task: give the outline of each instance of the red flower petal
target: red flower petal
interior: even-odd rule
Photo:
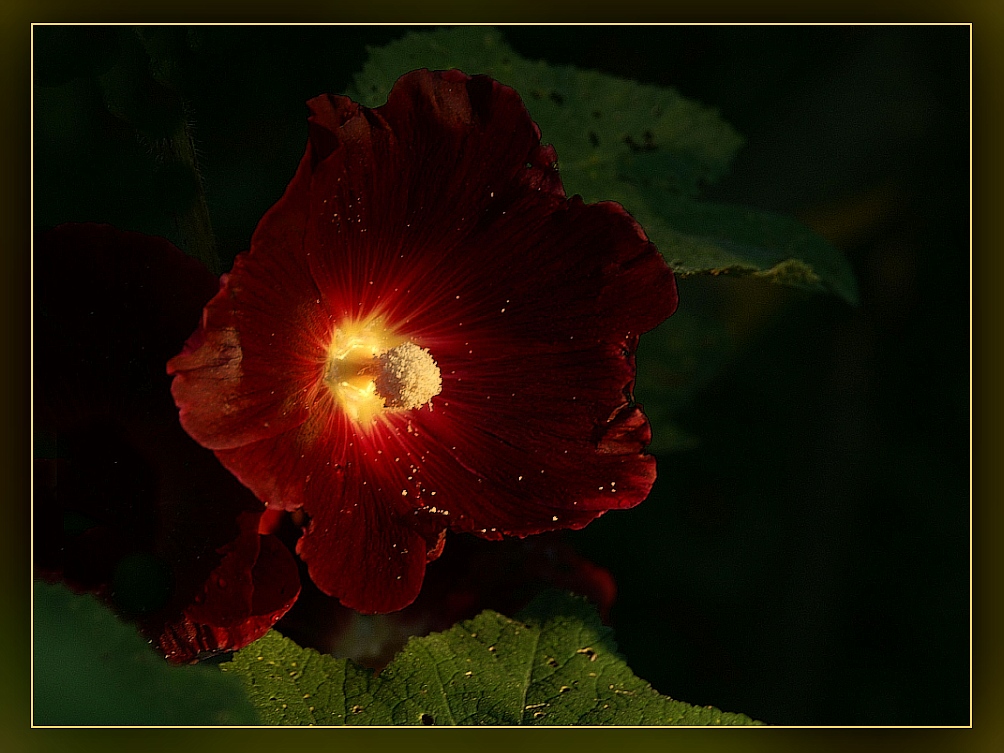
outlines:
[[[395,613],[364,618],[306,584],[297,604],[276,627],[302,646],[308,646],[321,652],[348,658],[376,670],[382,669],[410,638],[447,629],[456,622],[472,618],[486,608],[508,615],[514,615],[545,589],[561,589],[585,596],[596,605],[605,623],[616,596],[616,585],[610,571],[583,558],[555,532],[520,540],[488,542],[469,536],[453,537],[449,550],[441,560],[429,568],[420,595],[411,605]]]
[[[191,662],[203,656],[242,647],[261,637],[289,610],[299,593],[297,566],[288,549],[275,536],[260,536],[257,532],[260,513],[243,513],[241,517],[241,533],[239,538],[222,549],[223,559],[209,576],[201,593],[197,594],[180,616],[164,625],[154,624],[149,626],[161,651],[174,662]]]
[[[410,519],[414,508],[398,489],[399,503],[388,504],[389,484],[399,484],[396,479],[375,474],[364,477],[353,471],[359,462],[367,462],[354,450],[331,442],[351,435],[347,425],[343,431],[327,431],[308,444],[296,436],[282,435],[233,450],[217,451],[218,458],[241,479],[254,484],[264,465],[277,465],[267,484],[261,484],[256,491],[271,504],[281,504],[283,491],[298,493],[290,497],[291,509],[303,506],[312,517],[297,550],[309,566],[313,581],[327,593],[337,593],[345,606],[367,613],[393,611],[402,600],[411,600],[421,587],[425,563],[442,550],[442,525],[435,521],[424,526]],[[287,458],[289,446],[299,446],[304,452],[286,464],[275,464],[275,458]],[[332,457],[360,457],[360,461],[343,460],[345,467],[329,463]],[[381,590],[373,592],[372,583],[381,582]],[[326,504],[314,504],[314,500],[323,500]]]
[[[288,549],[272,536],[259,536],[257,529],[264,507],[179,426],[163,364],[179,347],[220,283],[202,266],[166,241],[99,225],[65,225],[39,236],[34,249],[37,268],[35,333],[36,435],[51,443],[58,460],[37,459],[39,469],[58,467],[60,472],[38,476],[34,504],[37,572],[44,577],[64,580],[77,589],[94,592],[139,624],[141,630],[174,661],[189,661],[205,653],[238,648],[262,634],[294,602],[300,586],[295,561]]]
[[[314,285],[306,270],[267,258],[238,258],[231,273],[224,277],[221,289],[205,308],[201,327],[182,353],[170,361],[170,372],[179,374],[171,387],[176,400],[182,407],[181,422],[203,446],[212,449],[225,449],[272,436],[302,424],[309,414],[313,389],[325,364],[314,355],[327,346],[328,318],[303,299],[300,311],[291,317],[287,309],[291,298],[298,299]]]
[[[427,556],[439,552],[443,530],[470,531],[488,538],[581,527],[607,510],[635,505],[648,494],[655,477],[654,460],[642,451],[649,440],[648,423],[631,398],[637,337],[673,313],[677,300],[673,274],[637,224],[619,205],[565,198],[554,164],[554,150],[539,144],[540,134],[514,91],[484,77],[418,70],[399,79],[384,106],[373,110],[332,95],[311,100],[309,147],[283,199],[267,213],[183,353],[169,363],[184,427],[273,509],[304,509],[311,518],[298,550],[321,588],[362,612],[387,611],[409,604],[420,588]],[[372,422],[325,379],[344,376],[335,359],[350,340],[371,338],[369,327],[384,333],[380,351],[409,340],[436,359],[442,384],[430,407],[384,410]]]

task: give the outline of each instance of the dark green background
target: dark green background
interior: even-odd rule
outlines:
[[[967,27],[577,27],[508,27],[505,37],[523,56],[574,64],[677,88],[685,95],[715,107],[748,139],[729,176],[707,196],[803,216],[846,251],[859,277],[863,304],[855,310],[836,300],[745,281],[696,279],[681,282],[682,306],[712,302],[726,312],[742,347],[727,369],[701,392],[680,422],[704,441],[699,448],[660,459],[660,478],[651,498],[633,511],[610,514],[568,540],[616,574],[621,594],[611,617],[627,662],[665,694],[782,724],[968,724],[968,688],[968,33]],[[224,268],[247,244],[257,219],[280,196],[302,153],[306,132],[304,100],[319,93],[343,91],[365,58],[364,44],[382,44],[404,33],[398,27],[180,28],[159,36],[179,68],[171,75],[196,142],[207,202]],[[157,137],[180,111],[138,76],[111,93],[125,110],[127,121],[109,117],[96,77],[138,53],[129,29],[37,27],[35,33],[35,221],[40,229],[64,221],[103,221],[185,242],[170,214],[191,199],[192,184],[158,161]]]

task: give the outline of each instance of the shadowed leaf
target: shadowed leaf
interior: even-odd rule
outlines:
[[[34,586],[34,689],[33,722],[38,725],[241,725],[259,722],[235,678],[223,676],[212,666],[173,666],[157,655],[134,628],[120,621],[91,595],[75,595],[65,587],[36,582]]]
[[[355,79],[355,89],[348,95],[373,108],[382,104],[395,80],[409,70],[458,68],[469,74],[486,74],[517,90],[542,133],[542,140],[556,147],[563,185],[569,194],[579,194],[588,202],[610,200],[620,203],[633,215],[680,276],[725,274],[758,277],[782,284],[835,293],[854,305],[858,290],[848,262],[838,250],[794,219],[749,209],[695,202],[702,188],[724,176],[743,139],[713,109],[684,98],[671,88],[644,84],[597,72],[524,59],[507,45],[498,31],[483,27],[463,27],[410,34],[383,47],[369,49],[370,58]]]

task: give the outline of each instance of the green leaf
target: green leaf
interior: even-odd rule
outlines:
[[[738,134],[711,109],[683,97],[673,89],[644,84],[570,66],[553,66],[521,57],[505,43],[496,29],[482,27],[463,27],[407,34],[403,39],[379,48],[369,48],[370,58],[355,79],[356,90],[349,95],[372,108],[383,103],[397,78],[415,68],[444,69],[457,68],[469,74],[486,74],[518,91],[546,141],[556,146],[563,183],[568,193],[580,193],[588,201],[615,198],[611,195],[595,195],[588,190],[618,182],[621,170],[628,170],[634,161],[659,163],[662,185],[676,193],[692,197],[702,183],[715,181],[723,174],[742,141]]]
[[[846,257],[826,241],[794,218],[740,206],[676,200],[666,193],[650,192],[647,198],[657,197],[653,203],[646,203],[646,210],[655,207],[656,223],[664,237],[660,249],[680,278],[699,274],[751,276],[782,284],[831,292],[856,305],[858,301],[857,283]]]
[[[350,662],[303,649],[274,631],[238,653],[222,669],[240,676],[262,718],[269,724],[402,725],[693,725],[756,724],[746,716],[691,706],[661,695],[634,674],[617,654],[611,631],[601,625],[594,609],[581,599],[551,592],[535,601],[514,620],[489,610],[442,633],[413,639],[379,676]]]
[[[382,104],[395,80],[408,71],[423,67],[433,69],[458,68],[469,74],[485,73],[517,90],[542,132],[543,140],[556,146],[563,185],[569,194],[580,194],[586,202],[613,200],[624,206],[638,221],[680,276],[725,274],[757,277],[783,284],[836,293],[851,303],[857,303],[857,288],[847,260],[827,242],[793,219],[748,209],[695,202],[700,189],[721,177],[743,141],[715,110],[686,99],[670,88],[643,84],[592,71],[528,60],[513,51],[494,28],[463,27],[411,34],[383,47],[369,49],[369,60],[355,79],[353,98],[372,107]]]
[[[740,277],[750,276],[781,284],[834,293],[855,306],[858,301],[857,283],[845,255],[795,218],[746,207],[695,201],[669,191],[620,181],[585,187],[580,192],[587,201],[598,200],[602,197],[618,202],[630,211],[679,277],[727,274]]]
[[[75,595],[65,587],[36,582],[34,586],[34,689],[33,722],[38,725],[223,725],[255,724],[259,720],[236,678],[222,676],[214,666],[171,666],[150,647],[134,628],[120,621],[91,595]]]

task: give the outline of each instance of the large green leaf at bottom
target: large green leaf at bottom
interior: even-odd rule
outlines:
[[[171,666],[149,646],[133,626],[125,624],[92,596],[74,594],[65,587],[38,582],[34,583],[34,611],[33,722],[38,725],[239,725],[259,722],[235,678],[223,676],[212,666]]]
[[[711,707],[695,707],[661,695],[633,673],[617,653],[610,629],[602,626],[594,609],[581,599],[552,592],[535,601],[514,620],[489,610],[442,633],[412,639],[390,665],[377,675],[350,662],[303,649],[274,631],[235,655],[233,661],[220,667],[241,677],[261,717],[269,724],[323,725],[747,725],[757,723],[743,715],[723,712]]]

